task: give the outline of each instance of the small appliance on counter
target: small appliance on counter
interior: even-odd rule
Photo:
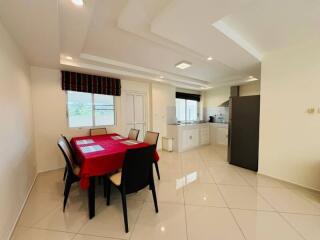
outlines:
[[[214,121],[215,123],[215,117],[213,116],[209,116],[209,122],[213,123]]]

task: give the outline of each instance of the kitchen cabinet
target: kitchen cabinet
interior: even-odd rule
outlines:
[[[199,129],[197,128],[192,128],[190,129],[186,128],[188,129],[182,129],[182,147],[181,145],[182,150],[186,150],[191,149],[198,146],[199,144]]]
[[[220,123],[210,123],[210,130],[211,138],[210,140],[211,144],[216,145],[222,145],[227,146],[228,144],[228,124]]]
[[[200,145],[206,145],[210,143],[210,129],[208,124],[202,124],[204,125],[200,125]]]
[[[200,123],[198,124],[190,124],[172,125],[168,125],[168,130],[167,128],[168,136],[168,137],[173,138],[173,147],[174,151],[182,152],[185,151],[195,148],[201,145],[209,144],[210,142],[209,124],[207,123]]]

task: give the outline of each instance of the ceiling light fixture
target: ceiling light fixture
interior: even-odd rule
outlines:
[[[68,60],[71,60],[74,59],[70,56],[69,56],[64,57]]]
[[[164,77],[165,76],[160,76],[160,79],[163,79]]]
[[[246,82],[250,82],[259,80],[259,79],[252,76],[251,75],[247,81],[246,79]]]
[[[175,67],[183,70],[184,69],[191,67],[192,64],[188,62],[182,61],[184,62],[177,63],[175,66]]]
[[[214,59],[210,56],[206,59],[209,61],[213,60]]]
[[[84,4],[84,0],[72,0],[72,3],[77,6],[82,7]]]

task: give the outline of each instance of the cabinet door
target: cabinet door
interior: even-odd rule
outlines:
[[[201,127],[200,130],[200,144],[202,145],[209,144],[210,140],[210,135],[209,130],[210,132],[209,126],[203,126],[205,127]]]
[[[228,129],[223,127],[224,128],[220,127],[216,129],[216,136],[217,136],[216,140],[217,144],[226,145],[227,145],[228,139]]]
[[[191,144],[190,142],[191,146],[189,147],[193,148],[199,146],[199,130],[197,127],[196,129],[192,129],[191,132],[191,140],[190,138]]]
[[[183,129],[182,132],[182,147],[181,145],[182,150],[186,150],[190,148],[191,146],[191,133],[190,129]]]

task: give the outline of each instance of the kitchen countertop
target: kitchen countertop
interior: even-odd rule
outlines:
[[[169,124],[167,125],[178,126],[191,126],[195,125],[206,124],[210,122],[196,122],[194,123],[175,123]]]
[[[210,125],[220,127],[228,127],[229,123],[227,122],[223,123],[211,122]]]

